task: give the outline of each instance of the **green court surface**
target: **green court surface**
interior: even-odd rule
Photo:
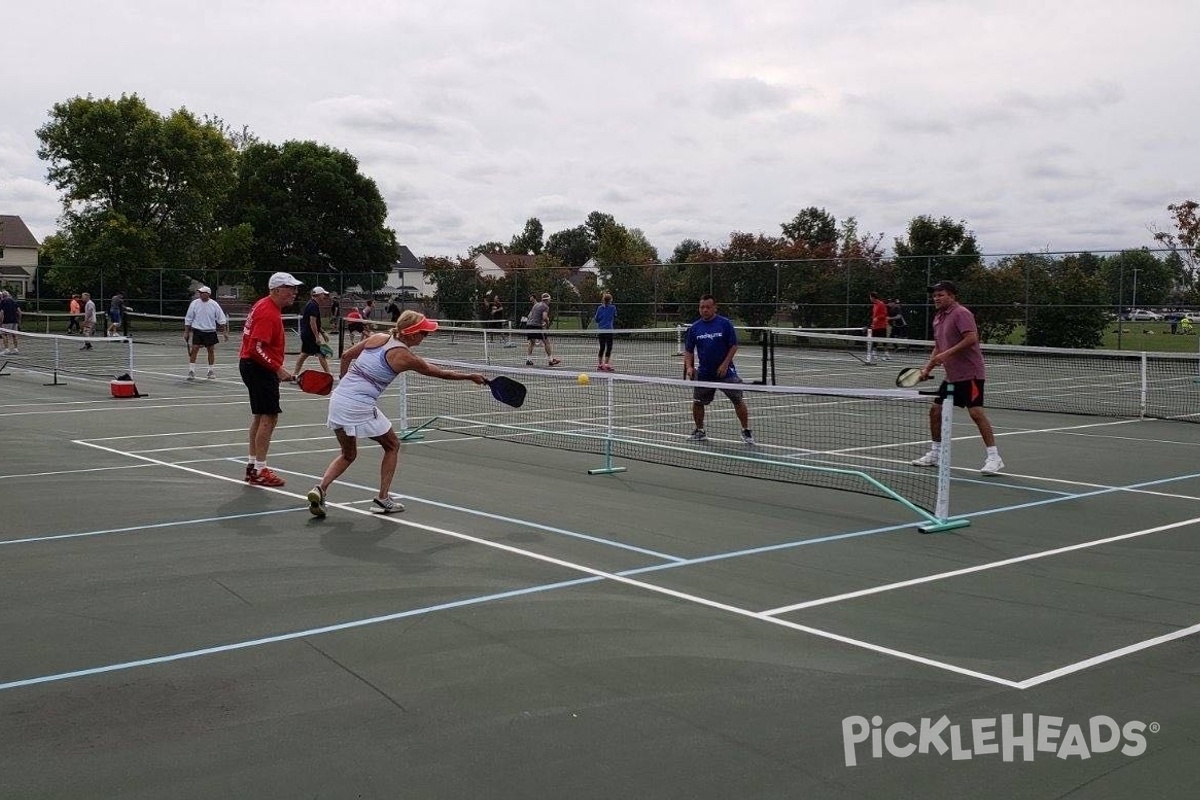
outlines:
[[[337,450],[324,421],[327,401],[287,388],[269,463],[288,481],[280,490],[249,487],[241,480],[249,411],[230,345],[221,349],[217,380],[186,382],[180,349],[148,346],[137,349],[139,399],[112,399],[103,380],[68,377],[49,388],[43,375],[11,367],[0,379],[0,598],[0,746],[0,797],[1005,798],[1186,798],[1200,785],[1197,656],[1200,651],[1200,426],[1191,422],[994,410],[1005,473],[982,478],[983,446],[965,414],[956,421],[951,509],[972,521],[962,530],[924,536],[910,510],[883,497],[636,461],[620,474],[587,475],[598,459],[590,454],[437,430],[405,445],[395,491],[408,509],[391,517],[370,514],[379,450],[370,444],[330,494],[328,518],[310,517],[303,497]],[[685,398],[656,424],[687,434],[691,424]],[[570,374],[592,368],[584,352],[566,357]],[[711,406],[714,427],[728,423],[729,406]]]

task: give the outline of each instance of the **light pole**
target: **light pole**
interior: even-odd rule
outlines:
[[[1137,303],[1136,299],[1137,295],[1137,275],[1141,268],[1135,268],[1132,269],[1133,274],[1131,316],[1137,309]]]

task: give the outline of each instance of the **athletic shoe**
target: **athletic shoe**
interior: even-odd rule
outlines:
[[[744,429],[741,434],[742,440],[745,444],[751,445],[755,444],[755,440],[752,433],[750,429]]]
[[[911,464],[919,466],[937,466],[939,462],[939,454],[931,450],[919,458],[912,461]]]
[[[207,374],[207,376],[206,376],[208,380],[212,380],[216,378],[216,376],[215,371],[210,369]]]
[[[981,474],[986,475],[994,475],[999,473],[1006,466],[998,455],[996,456],[988,456],[980,470]]]
[[[245,481],[248,483],[253,483],[256,472],[255,467],[253,463],[247,463],[245,469]]]
[[[190,381],[194,381],[195,379],[195,374],[193,370],[189,370],[187,376],[186,380]]]
[[[525,365],[528,366],[533,366],[534,362],[531,360],[526,360]]]
[[[13,355],[18,355],[19,353],[19,349],[15,348],[14,348],[10,350],[8,354]]]
[[[317,517],[322,518],[326,516],[325,500],[326,494],[319,486],[315,486],[308,492],[307,497],[309,504],[309,510],[311,514]]]
[[[383,499],[377,497],[373,499],[370,509],[372,512],[380,514],[389,514],[405,511],[404,505],[391,499],[390,497]]]
[[[707,438],[706,432],[703,429],[697,428],[690,434],[689,439],[692,441],[705,441]]]
[[[250,481],[254,485],[272,487],[281,487],[285,485],[285,480],[268,467],[264,467],[256,471]]]
[[[548,361],[548,366],[553,367],[558,365],[562,362],[557,358],[553,358]]]

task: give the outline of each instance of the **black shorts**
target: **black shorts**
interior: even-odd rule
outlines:
[[[363,322],[348,322],[347,325],[347,331],[353,333],[362,333],[366,330]]]
[[[970,379],[953,383],[943,381],[940,385],[934,403],[940,405],[946,397],[952,394],[954,406],[968,408],[984,406],[984,379]]]
[[[872,338],[887,338],[888,334],[888,330],[887,326],[882,328],[871,328],[871,334]]]
[[[698,387],[693,390],[693,402],[706,406],[710,404],[715,397],[716,389]],[[723,394],[735,405],[743,401],[744,395],[744,391],[733,389],[722,389]],[[738,384],[742,383],[741,378],[727,379],[723,382]],[[711,382],[717,382],[720,380],[713,378]]]
[[[217,345],[218,341],[218,335],[216,331],[207,331],[193,330],[191,342],[192,346],[203,346],[207,347]]]
[[[527,339],[530,341],[543,341],[546,339],[546,335],[540,326],[527,326]]]
[[[300,352],[305,355],[314,356],[320,355],[320,344],[316,339],[302,336],[300,340]]]
[[[239,360],[239,371],[242,379],[248,390],[252,415],[277,415],[281,414],[279,383],[277,375],[252,359],[244,358]]]

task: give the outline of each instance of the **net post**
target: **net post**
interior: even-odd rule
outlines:
[[[491,329],[484,327],[482,331],[484,364],[491,365],[489,346],[491,335]]]
[[[406,372],[401,372],[398,376],[399,389],[398,396],[398,420],[399,438],[404,441],[410,441],[424,439],[424,434],[421,428],[410,429],[408,422],[408,381]]]
[[[675,326],[676,346],[675,356],[681,356],[684,354],[683,339],[683,333],[687,328],[677,323]]]
[[[612,376],[606,376],[606,430],[604,438],[604,467],[586,470],[589,475],[624,473],[626,468],[613,465],[612,447],[614,438],[614,414],[615,410],[614,397],[614,380]]]
[[[938,461],[937,488],[934,515],[935,519],[918,526],[918,530],[923,533],[938,533],[969,526],[970,522],[964,518],[951,518],[950,513],[950,496],[952,461],[953,421],[954,409],[952,394],[941,405],[941,444]]]
[[[1148,356],[1147,352],[1143,351],[1140,354],[1140,387],[1139,410],[1139,417],[1145,419],[1148,400],[1148,382],[1147,378],[1148,372],[1147,368]]]

